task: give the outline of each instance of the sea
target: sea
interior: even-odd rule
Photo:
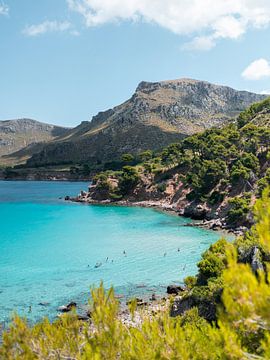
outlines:
[[[128,298],[141,295],[148,296],[165,293],[167,284],[181,284],[186,276],[196,274],[197,269],[196,265],[202,254],[210,245],[221,237],[221,233],[195,227],[186,226],[192,220],[148,208],[78,204],[63,200],[66,195],[75,196],[82,190],[87,190],[88,182],[62,182],[0,181],[0,324],[5,328],[16,312],[33,323],[47,316],[52,321],[57,315],[59,306],[74,301],[80,304],[86,304],[90,295],[90,289],[97,286],[102,282],[106,289],[113,286],[119,298]]]

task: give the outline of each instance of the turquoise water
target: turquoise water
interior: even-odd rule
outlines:
[[[87,183],[51,182],[2,182],[0,184],[0,219],[1,223],[0,246],[0,323],[6,323],[14,310],[34,321],[44,316],[55,317],[57,313],[57,307],[72,300],[81,302],[86,301],[88,290],[92,284],[98,285],[102,279],[106,287],[113,285],[118,293],[130,296],[143,290],[147,292],[162,292],[167,284],[174,282],[181,282],[186,275],[196,274],[196,264],[202,252],[221,236],[218,233],[196,228],[182,226],[189,220],[156,211],[152,209],[108,206],[92,206],[65,202],[61,197],[67,195],[75,195],[82,189],[87,189]],[[102,266],[95,268],[96,262],[101,262]]]

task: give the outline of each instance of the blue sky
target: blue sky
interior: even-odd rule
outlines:
[[[185,77],[194,78],[258,92],[270,91],[270,0],[264,0],[166,0],[0,0],[0,119],[28,117],[46,122],[69,126],[77,125],[84,120],[88,120],[99,111],[115,106],[129,98],[140,81],[155,81]]]

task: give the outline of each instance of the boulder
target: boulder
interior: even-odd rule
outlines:
[[[77,304],[74,302],[70,302],[69,304],[61,306],[58,309],[58,311],[60,311],[64,313],[65,312],[69,312],[74,308],[76,308]]]
[[[209,209],[206,205],[202,204],[201,204],[192,203],[185,207],[184,211],[183,216],[193,218],[191,219],[198,220],[203,220],[206,218],[209,211]]]
[[[175,285],[171,285],[167,286],[167,294],[176,295],[177,295],[181,292],[185,291],[185,288],[183,286]]]

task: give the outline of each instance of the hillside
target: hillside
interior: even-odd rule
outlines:
[[[255,200],[270,183],[270,116],[269,112],[270,104],[270,97],[262,102],[255,104],[240,114],[236,123],[229,124],[222,128],[208,129],[201,133],[190,136],[178,143],[170,145],[162,151],[158,157],[153,156],[150,151],[141,154],[141,163],[135,166],[124,166],[121,172],[108,171],[97,175],[88,193],[82,195],[76,200],[84,202],[117,201],[123,204],[130,203],[141,204],[147,206],[158,206],[172,209],[182,215],[197,219],[209,221],[208,225],[214,227],[236,228],[249,227],[253,221],[250,211]]]
[[[47,142],[56,138],[63,135],[68,129],[62,127],[43,123],[30,119],[17,119],[13,120],[0,121],[0,163],[5,163],[6,161],[4,156],[11,154],[20,150],[24,148],[34,144]],[[19,157],[15,156],[15,162],[20,162]],[[37,149],[41,149],[40,145]],[[23,156],[21,162],[24,158]]]
[[[147,149],[158,150],[171,143],[179,140],[187,136],[215,126],[219,127],[229,122],[231,118],[236,116],[249,105],[266,97],[243,91],[237,91],[225,86],[214,85],[206,82],[187,79],[165,81],[152,83],[146,82],[141,82],[132,97],[123,104],[94,116],[91,122],[84,122],[64,135],[46,145],[43,150],[33,155],[28,162],[28,166],[35,166],[65,163],[86,163],[93,164],[106,162],[119,159],[123,153],[129,153],[136,154]]]

